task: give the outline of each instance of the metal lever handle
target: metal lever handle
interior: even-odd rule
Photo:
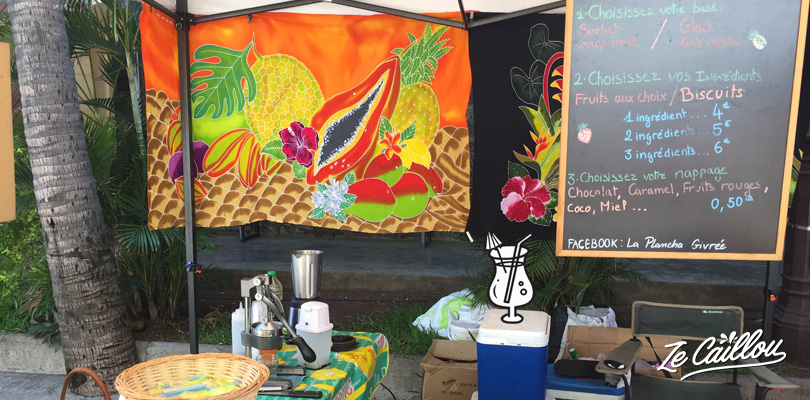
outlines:
[[[271,291],[267,290],[266,286],[259,286],[258,288],[263,293],[257,293],[257,299],[260,300],[267,305],[268,309],[278,315],[280,320],[291,336],[289,342],[295,344],[299,349],[304,360],[308,362],[314,362],[316,358],[316,355],[309,345],[305,341],[302,337],[300,337],[284,318],[283,309],[280,305],[280,301]],[[271,302],[268,298],[268,295],[275,301]],[[277,302],[279,306],[273,303]]]

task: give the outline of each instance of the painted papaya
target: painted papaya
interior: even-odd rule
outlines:
[[[429,191],[428,194],[431,198],[437,196],[443,192],[443,183],[437,172],[433,168],[429,168],[420,164],[413,163],[407,172],[414,173],[418,175],[424,179]]]
[[[415,217],[425,210],[429,200],[428,193],[428,187],[423,178],[416,174],[412,173],[404,173],[401,178],[391,189],[396,200],[393,212],[395,216],[405,219]]]
[[[382,180],[388,184],[389,186],[395,184],[401,177],[405,170],[400,157],[394,153],[389,160],[385,154],[378,154],[370,163],[363,174],[363,178],[377,178]]]
[[[378,141],[378,128],[382,115],[390,119],[396,105],[400,86],[400,72],[399,57],[393,56],[380,63],[362,82],[352,89],[336,95],[327,100],[312,116],[311,125],[323,138],[318,148],[314,151],[313,164],[307,170],[307,183],[313,184],[327,180],[331,176],[338,180],[351,171],[356,171],[356,175],[361,176],[373,157]]]
[[[353,194],[357,196],[353,205],[344,210],[347,214],[351,214],[370,222],[379,222],[390,216],[394,209],[396,201],[391,188],[381,179],[372,178],[358,181],[349,186],[348,193]]]

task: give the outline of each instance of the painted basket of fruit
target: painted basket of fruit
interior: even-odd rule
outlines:
[[[191,398],[211,400],[256,400],[261,385],[269,378],[269,369],[259,362],[242,356],[224,353],[204,353],[199,354],[172,356],[151,360],[134,366],[124,371],[116,378],[115,386],[120,395],[129,400],[153,400],[171,398]]]

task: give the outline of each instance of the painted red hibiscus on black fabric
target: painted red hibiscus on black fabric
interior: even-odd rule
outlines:
[[[546,206],[551,200],[550,192],[542,181],[526,176],[523,177],[514,177],[508,180],[502,190],[502,194],[505,198],[501,202],[501,210],[506,217],[511,221],[520,222],[526,221],[529,217],[540,218],[546,213]]]
[[[295,121],[290,124],[290,127],[286,128],[279,132],[281,138],[283,143],[282,151],[287,157],[288,162],[294,160],[304,167],[311,167],[313,159],[313,151],[317,149],[319,137],[317,132],[312,127],[306,127],[300,122]]]

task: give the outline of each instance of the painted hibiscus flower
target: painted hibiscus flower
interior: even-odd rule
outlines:
[[[534,179],[528,176],[522,177],[514,177],[508,180],[502,190],[502,194],[505,198],[501,202],[501,210],[506,217],[511,221],[520,222],[526,221],[529,217],[540,218],[546,213],[546,206],[551,200],[550,192],[542,181]]]
[[[300,122],[295,121],[290,124],[290,127],[286,128],[279,132],[281,138],[283,143],[282,150],[286,156],[288,161],[295,160],[304,167],[311,167],[313,160],[313,151],[317,148],[319,139],[318,134],[312,127],[306,127]]]

